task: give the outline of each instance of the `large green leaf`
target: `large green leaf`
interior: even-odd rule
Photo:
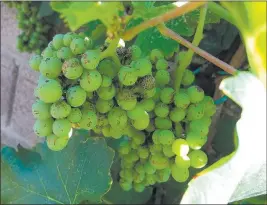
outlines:
[[[39,152],[26,150],[21,147],[17,153],[13,148],[5,147],[2,149],[1,168],[1,197],[3,202],[9,204],[13,203],[18,204],[76,204],[86,200],[96,203],[100,201],[103,195],[110,189],[112,181],[110,174],[110,169],[114,155],[114,151],[106,145],[105,140],[101,138],[96,139],[75,133],[71,138],[66,148],[58,152],[49,151],[46,144],[38,144],[36,149]]]
[[[44,17],[52,15],[54,12],[51,8],[49,3],[48,1],[44,1],[40,3],[42,4],[40,5],[38,14],[40,17]]]
[[[99,19],[107,28],[111,27],[113,23],[118,19],[115,18],[119,16],[119,12],[123,10],[123,7],[121,2],[51,2],[51,5],[52,9],[60,13],[65,22],[68,24],[71,30],[75,30],[77,29],[88,22]]]

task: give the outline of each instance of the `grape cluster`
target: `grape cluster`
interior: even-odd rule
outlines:
[[[51,25],[47,23],[45,18],[40,17],[38,14],[39,8],[37,5],[33,5],[33,3],[29,1],[9,1],[5,3],[7,3],[9,7],[15,7],[17,10],[17,16],[16,16],[18,23],[18,28],[22,30],[21,35],[17,36],[17,40],[16,44],[17,48],[20,52],[33,52],[39,54],[40,54],[42,49],[45,48],[48,42],[48,33],[51,28]]]
[[[118,151],[121,161],[121,168],[119,182],[122,188],[126,191],[133,188],[137,192],[142,192],[148,186],[168,181],[171,175],[178,182],[185,182],[189,176],[189,167],[198,168],[204,167],[208,160],[206,154],[200,150],[207,140],[208,129],[211,123],[211,116],[217,111],[212,98],[205,96],[203,91],[199,86],[191,85],[194,81],[194,74],[187,69],[182,80],[182,87],[178,93],[173,89],[170,75],[168,62],[160,51],[156,49],[151,51],[150,55],[143,57],[140,48],[134,45],[129,48],[130,54],[130,59],[120,66],[116,64],[109,58],[101,59],[101,50],[95,48],[89,38],[85,38],[73,33],[57,34],[40,55],[36,55],[31,58],[29,64],[32,69],[41,73],[34,95],[38,98],[32,107],[33,116],[37,119],[33,129],[38,136],[45,137],[49,148],[56,151],[62,150],[67,144],[73,128],[79,128],[89,130],[97,135],[115,139],[127,136],[120,144]]]

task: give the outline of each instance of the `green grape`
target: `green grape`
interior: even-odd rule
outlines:
[[[207,136],[203,135],[202,136],[195,132],[191,132],[187,133],[187,135],[186,140],[190,148],[196,150],[201,149],[201,148],[207,141]]]
[[[100,98],[98,98],[96,102],[96,110],[99,112],[103,114],[104,113],[106,113],[110,111],[114,106],[114,101],[112,100],[103,100]]]
[[[117,129],[113,127],[110,127],[110,136],[115,139],[120,139],[122,137],[123,133],[121,129]]]
[[[144,143],[146,138],[145,134],[143,133],[145,132],[141,132],[136,130],[133,134],[132,137],[133,142],[138,145],[140,145]]]
[[[160,144],[159,139],[159,137],[161,130],[158,129],[154,131],[152,135],[152,140],[154,144]]]
[[[79,123],[82,117],[82,113],[80,109],[78,108],[72,108],[70,113],[67,118],[71,123]]]
[[[190,158],[186,155],[182,156],[178,156],[178,154],[175,158],[175,163],[177,167],[182,168],[189,168],[190,166]]]
[[[71,123],[66,119],[56,119],[53,124],[53,132],[56,136],[61,137],[68,137],[71,132],[72,128],[71,127]]]
[[[97,116],[95,112],[91,111],[87,111],[83,112],[82,110],[82,117],[79,124],[80,124],[80,127],[88,130],[95,128],[97,123]]]
[[[154,122],[151,121],[151,119],[148,126],[145,130],[145,131],[150,132],[156,131],[155,130]],[[148,114],[149,114],[149,113],[148,112]]]
[[[164,58],[164,56],[162,52],[158,49],[153,49],[150,54],[150,58],[151,62],[155,64],[158,60]]]
[[[95,50],[89,50],[87,51],[82,55],[81,62],[84,68],[88,69],[89,70],[97,69],[95,68],[98,66],[100,59],[100,52],[99,52]]]
[[[211,119],[208,117],[202,117],[201,119],[195,120],[190,122],[189,125],[189,130],[195,132],[199,133],[199,135],[204,136],[206,136],[207,135],[209,131],[209,127],[211,122]]]
[[[118,75],[119,80],[123,85],[128,86],[135,84],[136,80],[137,82],[137,77],[134,70],[131,68],[126,66],[122,66],[124,67],[121,67],[119,72]]]
[[[120,172],[120,177],[123,178],[123,179],[128,181],[131,182],[133,181],[133,170],[128,168],[124,169],[123,168]]]
[[[82,107],[81,111],[84,112],[90,111],[95,112],[96,112],[96,109],[94,103],[87,101],[82,105]]]
[[[61,60],[55,57],[50,57],[48,58],[44,58],[41,62],[39,66],[40,73],[44,76],[48,77],[49,78],[54,78],[58,77],[61,72],[62,65]]]
[[[75,79],[79,78],[82,74],[83,72],[83,68],[80,64],[79,60],[76,58],[72,58],[67,60],[63,63],[62,70],[62,72],[66,78],[71,79]]]
[[[101,86],[102,80],[101,74],[98,71],[94,70],[92,71],[86,71],[81,75],[80,84],[82,88],[86,91],[87,91],[91,92],[96,90]]]
[[[213,99],[209,96],[204,96],[204,99],[199,103],[202,104],[203,104],[204,108],[204,115],[208,117],[210,117],[214,115],[216,111],[216,105],[214,103]]]
[[[33,116],[37,119],[43,120],[47,119],[51,117],[50,112],[50,110],[51,104],[44,103],[43,101],[39,100],[37,100],[32,106],[32,110]]]
[[[131,144],[131,148],[137,150],[139,147],[141,143],[139,144],[138,144],[134,141],[132,141]]]
[[[145,177],[145,172],[139,173],[138,172],[134,172],[133,175],[133,182],[138,183],[142,183],[140,182],[144,181]]]
[[[145,99],[140,102],[141,107],[145,110],[145,111],[150,112],[153,110],[154,110],[155,106],[155,104],[154,100],[150,98],[151,99]]]
[[[34,125],[33,129],[36,135],[40,137],[44,137],[49,135],[52,134],[52,128],[53,122],[54,122],[52,118],[50,118],[43,120],[38,120],[40,119],[36,120],[36,121]]]
[[[127,115],[130,119],[135,120],[137,120],[141,118],[145,115],[146,115],[146,111],[144,110],[140,104],[137,104],[134,109],[127,111]]]
[[[53,47],[57,50],[58,50],[62,47],[64,46],[63,41],[63,39],[64,35],[62,34],[56,34],[53,38],[52,43]]]
[[[182,135],[184,131],[182,125],[179,123],[175,123],[175,134],[177,138],[182,137]]]
[[[134,167],[136,172],[140,174],[145,173],[144,167],[143,164],[142,165],[139,161],[136,165],[135,163],[135,167]]]
[[[128,141],[124,141],[126,142],[121,143],[118,149],[118,152],[123,155],[124,155],[128,154],[131,150],[131,146],[129,142]]]
[[[58,101],[52,104],[50,111],[51,114],[53,118],[60,119],[62,119],[66,117],[70,114],[71,110],[71,106],[64,101],[65,100],[62,100]]]
[[[188,155],[189,159],[190,157],[191,167],[199,169],[204,167],[207,163],[208,162],[208,158],[206,154],[201,150],[195,150],[191,151]]]
[[[79,107],[79,106],[83,105],[86,100],[86,94],[85,90],[80,87],[82,86],[74,86],[69,88],[68,89],[66,95],[67,102],[73,107]]]
[[[145,58],[140,58],[142,59],[139,59],[135,62],[134,67],[135,72],[138,77],[143,77],[147,75],[150,75],[152,71],[152,65],[149,59]]]
[[[164,145],[162,148],[163,154],[167,157],[169,158],[174,156],[175,154],[172,150],[172,145]]]
[[[102,75],[109,77],[112,79],[117,76],[117,70],[120,70],[116,68],[118,67],[117,66],[112,60],[106,59],[105,59],[101,61],[98,66],[97,69],[101,74]]]
[[[124,191],[130,191],[132,188],[132,183],[123,179],[120,179],[119,183],[121,187]]]
[[[156,104],[154,111],[156,115],[157,116],[163,118],[167,117],[169,113],[169,106],[163,103],[160,102]]]
[[[187,117],[186,115],[187,120],[191,120],[189,121],[200,119],[204,116],[204,108],[202,104],[192,104],[188,107],[187,112]]]
[[[131,60],[136,60],[141,57],[142,52],[141,51],[140,47],[136,45],[132,45],[129,49],[131,53]]]
[[[162,145],[160,144],[153,144],[149,146],[150,153],[153,155],[162,153]]]
[[[160,99],[163,103],[168,104],[172,103],[175,92],[173,88],[169,87],[166,87],[162,89],[160,95]]]
[[[159,70],[167,70],[168,66],[168,61],[167,61],[163,58],[161,59],[159,59],[156,64],[156,69]]]
[[[108,125],[109,123],[107,118],[106,115],[101,114],[97,113],[97,118],[98,118],[97,122],[97,126],[101,128],[102,128]]]
[[[149,116],[147,112],[145,112],[141,117],[135,120],[132,120],[131,122],[134,128],[136,128],[138,130],[143,130],[147,128],[149,124],[150,120]]]
[[[56,57],[55,55],[56,53],[57,52],[52,49],[54,48],[49,47],[45,48],[42,52],[41,55],[43,58]]]
[[[114,85],[112,84],[111,86],[107,87],[100,87],[97,91],[97,93],[99,97],[100,98],[104,100],[111,100],[116,94],[116,90]]]
[[[107,87],[111,86],[112,82],[112,79],[110,77],[102,75],[102,82],[101,87]]]
[[[133,162],[135,162],[139,160],[139,157],[136,150],[132,149],[129,154],[130,160]]]
[[[186,168],[182,168],[178,167],[174,164],[171,169],[171,174],[174,180],[181,183],[186,181],[189,177],[189,170]]]
[[[149,155],[149,150],[147,148],[143,147],[139,147],[137,151],[140,158],[143,159],[147,159]]]
[[[155,77],[156,85],[157,85],[161,87],[165,86],[166,85],[170,82],[170,75],[168,71],[166,70],[158,70],[156,73]]]
[[[70,45],[72,41],[75,37],[77,35],[73,34],[75,33],[69,32],[65,34],[63,38],[63,44],[66,46],[70,46]]]
[[[85,45],[87,49],[92,49],[93,47],[93,40],[91,38],[85,37],[84,40]]]
[[[168,130],[161,130],[159,133],[158,139],[160,144],[161,143],[163,145],[171,145],[173,142],[175,138],[174,133],[173,135],[172,131]]]
[[[197,103],[203,100],[204,98],[204,93],[203,89],[198,86],[192,86],[187,89],[187,93],[190,99],[191,103]]]
[[[146,99],[151,98],[155,95],[156,91],[156,88],[155,88],[148,90],[144,90],[143,93],[143,98]]]
[[[185,118],[186,114],[186,111],[183,109],[176,107],[172,109],[170,113],[170,119],[174,122],[176,123],[181,121]]]
[[[152,155],[149,160],[152,166],[153,166],[158,170],[164,169],[168,167],[169,167],[169,159],[166,157],[160,154],[154,154],[156,155]]]
[[[102,133],[104,137],[110,137],[111,135],[110,130],[111,126],[109,125],[106,126],[102,128]]]
[[[157,181],[161,183],[166,182],[169,180],[171,173],[171,169],[169,168],[164,168],[166,169],[158,170],[157,169],[156,178],[157,176]]]
[[[155,127],[158,129],[171,129],[172,127],[172,123],[170,119],[169,118],[165,118],[157,117],[155,119]]]
[[[156,90],[156,91],[153,97],[151,98],[156,102],[160,100],[160,98],[161,88],[157,87]]]
[[[131,100],[117,100],[118,105],[123,109],[126,110],[130,110],[134,109],[137,103],[137,99],[135,98]]]
[[[48,136],[47,135],[46,141],[48,148],[53,151],[60,151],[66,147],[68,143],[69,139],[69,137],[59,137],[53,134],[52,134]]]
[[[184,156],[188,154],[189,150],[189,146],[186,140],[182,139],[177,139],[173,142],[172,146],[172,150],[176,155],[180,156]]]
[[[39,85],[37,89],[38,95],[39,98],[46,103],[52,103],[57,101],[61,98],[62,94],[62,88],[59,82],[53,79],[47,79]]]
[[[39,66],[42,60],[42,57],[39,55],[35,55],[31,57],[29,61],[29,66],[30,66],[32,70],[39,71]]]
[[[145,187],[143,183],[135,183],[134,182],[133,187],[135,191],[140,193],[144,191],[145,189]]]
[[[122,128],[126,127],[127,123],[127,118],[128,120],[127,116],[126,111],[123,110],[118,107],[115,107],[111,109],[108,114],[108,119],[109,123],[111,126],[112,127],[118,129],[118,128]]]
[[[147,75],[139,79],[138,84],[140,85],[141,89],[148,90],[154,89],[156,85],[155,82],[155,78],[151,75]]]
[[[154,166],[153,167],[149,161],[147,161],[144,163],[144,167],[145,173],[150,174],[154,174],[156,172],[156,168]]]
[[[194,81],[195,80],[195,76],[193,72],[187,69],[184,70],[186,71],[184,71],[181,83],[182,85],[187,86],[191,85]]]
[[[190,104],[190,100],[189,96],[185,93],[180,91],[180,92],[175,94],[174,97],[174,102],[175,106],[182,109],[186,109],[189,105]]]
[[[71,41],[70,48],[73,54],[77,55],[80,54],[84,53],[86,49],[86,45],[85,44],[84,39],[80,38],[75,38]]]
[[[145,180],[148,185],[154,185],[157,181],[157,176],[153,174],[147,174]]]
[[[65,60],[71,58],[73,56],[72,52],[69,47],[64,47],[60,48],[57,52],[57,56],[59,59],[63,59]]]

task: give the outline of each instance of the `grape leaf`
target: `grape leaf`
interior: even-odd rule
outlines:
[[[69,25],[70,29],[73,30],[73,31],[77,29],[81,26],[88,22],[99,19],[107,28],[111,27],[113,23],[118,19],[115,18],[119,16],[119,12],[123,10],[122,2],[50,2],[52,9],[60,13],[65,22]]]
[[[20,148],[17,153],[13,148],[5,147],[1,150],[1,197],[3,202],[9,204],[13,203],[20,204],[77,204],[84,200],[88,200],[95,203],[100,202],[101,198],[110,188],[112,181],[110,174],[110,168],[114,155],[114,151],[106,145],[105,140],[101,138],[96,139],[83,136],[76,132],[71,138],[66,148],[58,152],[54,152],[48,149],[47,144],[38,144],[35,151],[31,151]]]
[[[51,8],[49,2],[44,1],[40,3],[42,4],[40,5],[38,14],[40,17],[44,17],[52,15],[54,12]]]

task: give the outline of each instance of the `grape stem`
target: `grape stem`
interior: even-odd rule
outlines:
[[[106,58],[111,57],[115,64],[119,66],[120,68],[121,64],[116,51],[118,43],[120,38],[114,38],[110,43],[107,49],[102,52],[101,55],[100,60],[101,58],[101,60]]]
[[[140,24],[132,28],[125,32],[122,38],[127,41],[131,40],[132,39],[138,34],[143,31],[147,29],[158,25],[162,23],[177,17],[194,10],[199,7],[205,4],[206,2],[204,1],[202,2],[189,2],[185,4],[184,5],[171,10],[170,11],[159,16],[155,17]]]

